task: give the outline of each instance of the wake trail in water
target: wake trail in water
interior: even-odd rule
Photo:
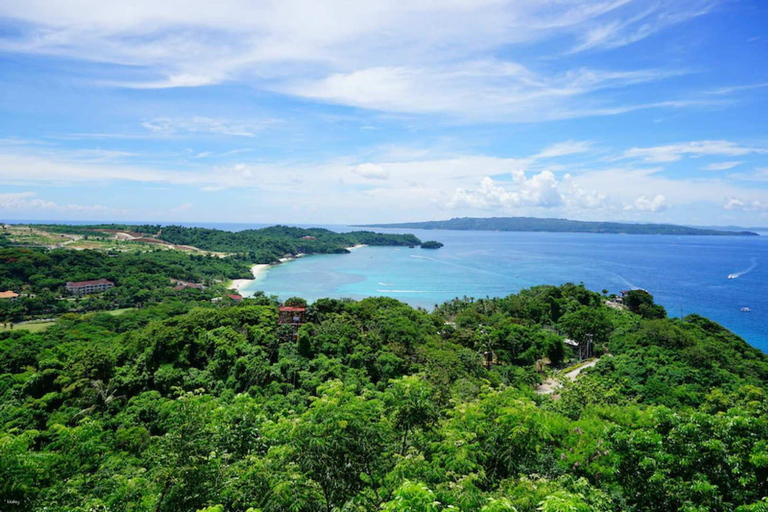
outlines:
[[[636,289],[640,289],[641,288],[637,286],[626,279],[622,276],[616,273],[612,273],[616,278],[625,284],[632,290]]]
[[[517,278],[517,275],[513,277],[512,275],[507,274],[483,269],[475,267],[452,262],[429,257],[416,255],[412,255],[409,257],[416,259],[420,259],[434,261],[438,263],[468,270],[475,272],[491,275],[495,275],[509,279]]]
[[[750,260],[751,264],[750,267],[742,271],[730,274],[728,276],[729,279],[734,279],[740,277],[749,273],[756,269],[759,266],[757,258],[751,258]]]

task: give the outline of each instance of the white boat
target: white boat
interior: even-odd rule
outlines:
[[[739,275],[737,274],[730,274],[726,277],[729,279],[735,279],[739,277]]]
[[[748,307],[743,307],[739,310],[742,312],[751,312],[751,309]]]

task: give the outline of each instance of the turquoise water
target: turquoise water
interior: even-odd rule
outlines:
[[[428,308],[457,296],[481,297],[506,295],[534,285],[579,282],[596,291],[606,289],[613,292],[636,287],[648,289],[672,316],[699,313],[720,323],[742,336],[754,346],[768,352],[768,237],[678,237],[651,235],[605,235],[549,233],[523,233],[408,230],[423,240],[437,239],[446,245],[438,250],[378,247],[365,247],[344,255],[312,255],[273,267],[243,292],[260,290],[284,298],[297,295],[310,300],[325,297],[347,297],[359,299],[370,296],[389,296],[414,305]],[[740,274],[737,279],[727,279],[728,274]],[[750,307],[751,313],[740,312],[741,307]],[[388,232],[404,232],[400,230],[378,230]]]

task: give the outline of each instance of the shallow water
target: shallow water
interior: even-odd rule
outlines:
[[[407,230],[423,240],[436,239],[446,245],[438,250],[379,247],[365,247],[344,255],[313,255],[273,267],[244,291],[262,290],[280,297],[300,296],[312,300],[323,297],[343,297],[360,298],[383,295],[428,308],[457,296],[503,296],[537,284],[584,283],[589,289],[615,292],[636,287],[648,289],[672,316],[699,313],[720,323],[742,336],[754,346],[768,352],[768,237],[680,237],[653,235],[617,235]],[[750,307],[751,313],[740,312],[741,307]],[[404,230],[375,230],[400,233]],[[738,278],[728,279],[729,274],[736,274]]]

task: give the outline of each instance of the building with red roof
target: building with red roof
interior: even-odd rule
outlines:
[[[66,288],[67,292],[76,295],[85,295],[97,293],[101,293],[115,286],[114,283],[106,279],[102,278],[103,279],[75,282],[66,282]]]

